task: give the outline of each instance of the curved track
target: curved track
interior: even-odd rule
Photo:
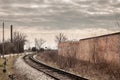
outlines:
[[[28,55],[27,55],[23,57],[24,61],[32,67],[40,71],[53,78],[56,80],[89,80],[81,77],[67,72],[54,68],[42,63],[41,62],[37,60],[33,57],[35,54],[30,54]]]

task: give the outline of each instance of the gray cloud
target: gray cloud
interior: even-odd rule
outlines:
[[[120,5],[119,7],[120,1],[120,0],[0,0],[0,20],[4,20],[3,19],[8,23],[6,25],[14,24],[15,26],[40,28],[47,29],[67,29],[76,28],[76,29],[93,27],[110,28],[111,28],[116,25],[114,25],[115,18],[114,18],[116,14],[119,15],[120,11]]]

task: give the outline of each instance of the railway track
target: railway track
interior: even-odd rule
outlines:
[[[34,54],[31,54],[27,55],[23,57],[24,61],[32,67],[40,71],[53,78],[56,80],[89,80],[84,78],[83,78],[74,74],[69,73],[59,69],[54,68],[42,63],[34,58],[34,56],[33,58]]]

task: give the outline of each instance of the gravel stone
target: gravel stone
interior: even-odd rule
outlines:
[[[15,65],[14,65],[18,72],[19,73],[22,75],[26,75],[27,78],[31,80],[55,80],[42,72],[38,71],[35,69],[31,67],[23,61],[22,56],[20,57],[15,61]]]

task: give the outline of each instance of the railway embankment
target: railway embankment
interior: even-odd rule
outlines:
[[[14,65],[17,72],[18,78],[17,80],[55,80],[45,74],[41,72],[40,72],[37,70],[31,67],[27,64],[25,63],[22,57],[23,56],[20,57],[16,60]]]
[[[81,76],[82,77],[86,77],[87,79],[94,80],[120,80],[120,70],[119,66],[113,66],[115,67],[109,66],[109,65],[105,63],[93,64],[89,62],[83,61],[78,60],[71,57],[64,57],[59,55],[55,52],[50,51],[50,52],[39,53],[37,56],[37,59],[49,65],[57,68],[62,69],[66,71],[74,73]]]

